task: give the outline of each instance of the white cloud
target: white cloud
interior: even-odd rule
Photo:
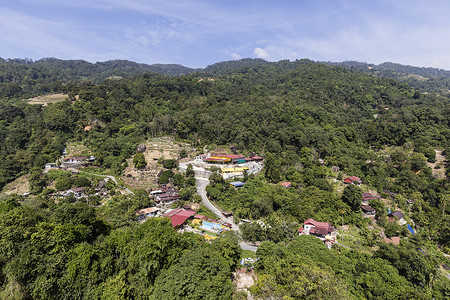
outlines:
[[[62,58],[101,59],[127,58],[148,63],[173,62],[200,66],[231,58],[256,57],[272,60],[309,58],[315,60],[329,60],[333,61],[356,60],[376,63],[390,61],[413,65],[438,67],[450,69],[449,49],[450,19],[447,15],[450,7],[447,1],[426,2],[407,0],[378,0],[371,4],[346,0],[332,1],[326,4],[313,1],[299,1],[284,5],[278,2],[264,5],[255,0],[245,1],[238,5],[232,2],[197,0],[174,1],[170,0],[17,0],[22,5],[1,5],[0,10],[0,55],[8,57],[29,57],[33,58],[51,56]],[[44,8],[52,8],[53,14],[34,14],[33,6]]]
[[[234,59],[241,59],[242,58],[241,55],[237,54],[239,53],[232,52],[230,56]]]
[[[258,58],[262,58],[265,59],[269,58],[269,55],[266,50],[263,49],[258,47],[254,49],[254,53]]]

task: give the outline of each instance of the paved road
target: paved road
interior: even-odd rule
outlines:
[[[243,241],[242,240],[239,244],[242,249],[245,250],[249,250],[255,252],[257,251],[258,247],[250,244]]]
[[[209,183],[208,179],[211,172],[205,171],[196,171],[195,176],[197,189],[197,193],[201,196],[202,200],[202,204],[210,210],[220,219],[225,222],[232,223],[232,230],[239,232],[239,225],[235,224],[232,217],[228,219],[213,205],[212,205],[207,196],[206,187]],[[252,244],[242,241],[239,244],[243,250],[248,250],[256,252],[258,247]]]
[[[215,207],[209,200],[207,196],[206,187],[209,183],[209,180],[201,175],[198,176],[196,171],[196,177],[195,175],[196,180],[197,192],[201,197],[202,201],[202,204],[214,213],[218,218],[224,222],[227,222],[232,224],[232,230],[236,230],[239,231],[239,227],[232,221],[227,218],[222,214],[220,210]]]

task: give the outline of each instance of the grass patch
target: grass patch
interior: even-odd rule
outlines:
[[[211,211],[203,205],[201,205],[199,211],[198,209],[197,213],[205,216],[212,219],[218,219],[218,217]]]
[[[67,153],[67,157],[76,156],[87,156],[91,155],[91,151],[81,142],[70,142],[72,143],[67,143],[66,149]]]
[[[363,231],[355,226],[351,226],[348,231],[343,232],[339,229],[339,235],[337,239],[338,242],[351,248],[360,251],[367,253],[371,253],[373,245],[369,245],[369,240],[371,237],[365,235]],[[367,230],[369,235],[371,230]],[[343,242],[342,240],[343,237]],[[376,245],[376,240],[375,243]]]
[[[241,259],[244,258],[256,258],[256,252],[249,250],[242,250]]]
[[[91,173],[95,174],[104,175],[117,176],[110,170],[112,169],[88,167],[84,167],[79,169],[80,173],[86,172],[87,173]]]
[[[7,184],[0,193],[8,195],[12,194],[16,194],[20,195],[29,192],[29,184],[28,180],[29,174],[22,176]]]
[[[47,172],[47,177],[51,180],[53,181],[61,177],[68,176],[66,177],[70,177],[72,172],[59,169],[52,169]]]

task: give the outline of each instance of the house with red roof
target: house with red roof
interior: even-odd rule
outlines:
[[[260,162],[264,159],[262,157],[258,156],[255,156],[251,157],[245,158],[245,162]]]
[[[187,220],[195,215],[196,215],[196,211],[190,210],[179,209],[181,208],[177,209],[174,209],[163,215],[163,217],[168,217],[171,221],[173,227],[175,228],[180,226],[184,224]]]
[[[311,218],[310,218],[304,221],[304,223],[303,228],[299,228],[299,234],[316,235],[314,236],[323,237],[330,234],[334,231],[332,224],[324,222],[318,222]]]
[[[150,197],[157,203],[165,203],[182,199],[179,195],[177,190],[173,187],[162,185],[160,190],[150,192]]]
[[[363,201],[367,201],[365,202],[373,200],[378,199],[378,197],[373,195],[373,194],[369,192],[366,192],[362,194]]]
[[[332,244],[336,242],[336,233],[333,228],[332,224],[324,222],[318,222],[311,218],[304,221],[303,227],[298,230],[299,235],[313,235],[322,240],[329,249],[331,249]]]
[[[362,182],[360,178],[355,176],[351,176],[349,177],[348,177],[343,180],[344,184],[349,184],[360,185]]]

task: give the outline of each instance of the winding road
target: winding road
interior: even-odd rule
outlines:
[[[227,218],[222,214],[220,210],[213,205],[209,200],[207,196],[206,187],[209,183],[209,177],[213,172],[202,170],[194,169],[196,182],[197,192],[201,197],[203,205],[213,212],[219,219],[225,222],[232,224],[231,230],[235,231],[240,232],[238,225],[234,223],[233,217]],[[256,252],[258,247],[252,244],[242,241],[239,244],[243,250],[248,250]]]

